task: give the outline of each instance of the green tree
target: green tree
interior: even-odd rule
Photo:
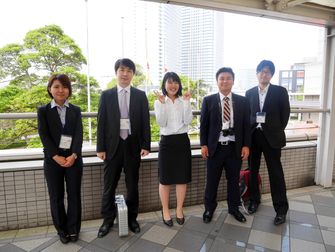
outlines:
[[[9,85],[0,89],[0,113],[13,112],[36,112],[38,107],[49,102],[50,98],[47,93],[46,84],[48,79],[51,74],[66,73],[72,81],[73,93],[70,101],[81,107],[82,111],[87,111],[87,76],[79,72],[86,61],[79,46],[57,25],[49,25],[38,29],[30,31],[25,36],[23,44],[8,44],[0,49],[0,80],[10,79]],[[0,137],[1,139],[0,148],[6,148],[14,146],[14,141],[24,146],[41,146],[40,142],[36,134],[37,128],[37,120],[7,120],[1,123]],[[97,110],[100,89],[98,82],[90,76],[91,111]],[[87,128],[84,128],[85,139],[87,137]],[[88,121],[84,118],[84,124]],[[97,128],[94,125],[93,119],[93,128]]]

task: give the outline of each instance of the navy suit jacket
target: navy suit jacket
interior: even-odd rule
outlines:
[[[120,113],[118,101],[117,87],[102,92],[99,103],[97,133],[97,152],[106,152],[106,159],[112,159],[117,150],[120,138]],[[149,109],[148,102],[145,92],[131,86],[130,92],[129,115],[131,131],[131,136],[129,136],[129,141],[131,141],[132,154],[139,157],[141,149],[150,150],[151,139]]]
[[[214,155],[217,147],[220,134],[220,132],[222,129],[222,115],[220,103],[220,97],[219,93],[215,93],[217,94],[210,95],[204,98],[202,105],[201,113],[200,136],[200,140],[201,146],[207,145],[209,154],[210,157]],[[236,154],[238,158],[241,156],[241,149],[245,146],[250,147],[250,136],[249,105],[248,101],[245,97],[232,93],[232,100],[234,123],[235,140]]]
[[[262,111],[266,112],[266,116],[265,123],[261,124],[265,136],[267,140],[272,148],[283,148],[286,144],[286,137],[284,131],[287,125],[289,119],[290,111],[290,107],[288,93],[286,89],[280,86],[269,84],[270,85],[268,89]],[[258,90],[258,86],[249,89],[246,93],[246,97],[248,98],[250,105],[250,117],[251,127],[252,133],[258,124],[256,122],[256,113],[260,112],[259,97]]]
[[[59,146],[61,134],[72,135],[72,143],[70,149],[70,153],[76,153],[78,157],[80,157],[82,148],[83,137],[83,133],[82,120],[80,108],[70,103],[69,106],[66,110],[66,123],[63,129],[59,115],[56,107],[52,108],[50,103],[46,104],[48,105],[43,106],[38,109],[38,130],[44,149],[45,157],[51,158],[56,155],[60,153]]]

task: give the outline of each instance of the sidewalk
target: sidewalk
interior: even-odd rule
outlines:
[[[0,252],[33,251],[63,251],[70,252],[79,251],[83,252],[90,251],[98,252],[111,251],[131,251],[142,252],[162,251],[166,252],[181,251],[249,251],[298,251],[309,252],[335,251],[335,188],[325,189],[318,186],[312,186],[288,191],[290,210],[287,216],[287,222],[279,226],[273,226],[273,220],[275,215],[269,193],[262,196],[262,203],[255,215],[246,216],[248,222],[241,224],[228,214],[226,202],[220,202],[211,223],[205,225],[202,220],[202,215],[204,210],[202,205],[184,208],[186,220],[184,226],[179,226],[174,219],[174,226],[170,229],[161,222],[161,211],[140,214],[138,220],[141,226],[141,232],[137,234],[130,233],[127,237],[119,238],[118,233],[117,222],[106,237],[97,239],[97,231],[103,220],[82,221],[82,229],[78,242],[64,245],[60,242],[53,226],[24,229],[0,232]]]

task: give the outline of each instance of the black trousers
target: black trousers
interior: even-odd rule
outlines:
[[[119,146],[115,155],[111,160],[105,160],[104,165],[104,187],[102,199],[102,208],[101,213],[104,219],[104,223],[112,223],[116,216],[117,212],[115,204],[115,191],[122,172],[122,167],[125,174],[125,180],[127,191],[126,202],[128,210],[128,221],[136,220],[138,213],[139,199],[138,186],[139,174],[139,170],[141,158],[140,157],[140,153],[133,154],[130,144],[129,136],[125,141],[120,138]]]
[[[261,155],[263,152],[266,163],[270,182],[271,194],[274,208],[277,214],[286,214],[288,210],[288,202],[286,194],[286,187],[284,175],[282,165],[280,160],[281,156],[281,148],[276,149],[271,147],[265,137],[261,130],[256,129],[253,133],[252,138],[252,142],[250,160],[250,181],[249,186],[251,195],[250,200],[260,204],[260,194],[257,177],[259,172],[260,165],[261,159]]]
[[[225,168],[226,177],[227,181],[227,199],[228,207],[229,211],[233,211],[237,210],[240,203],[239,182],[239,176],[242,162],[241,159],[236,157],[235,148],[235,144],[231,143],[228,145],[221,145],[219,142],[215,154],[207,159],[207,179],[205,193],[205,209],[213,213],[217,206],[217,192],[223,169]]]
[[[54,225],[59,235],[60,234],[77,234],[80,232],[81,224],[81,183],[83,167],[82,159],[79,156],[72,167],[68,168],[60,167],[53,159],[47,158],[44,159],[44,171],[49,193],[51,213]],[[65,191],[64,180],[66,184],[67,200],[67,211],[65,210],[64,197]]]

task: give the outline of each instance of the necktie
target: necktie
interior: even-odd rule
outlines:
[[[120,93],[120,118],[123,119],[127,119],[129,118],[128,114],[128,110],[127,99],[126,100],[127,95],[127,91],[125,89],[121,89],[123,90]],[[128,137],[129,131],[128,129],[120,129],[120,137],[124,140]]]
[[[226,122],[230,121],[230,110],[229,99],[228,97],[224,97],[224,122]]]

